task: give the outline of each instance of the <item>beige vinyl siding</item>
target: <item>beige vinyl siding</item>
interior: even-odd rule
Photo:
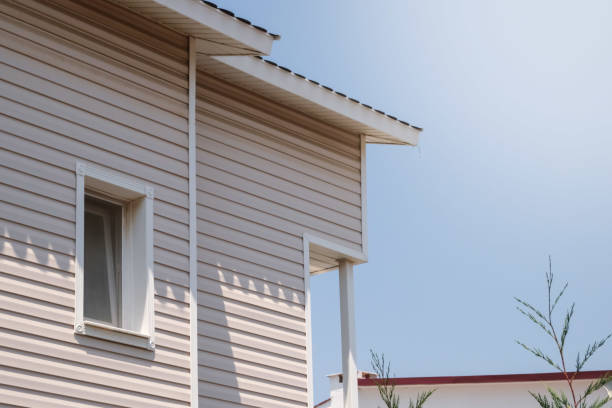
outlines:
[[[102,0],[79,1],[65,0],[0,1],[0,210],[0,405],[54,407],[111,406],[134,407],[183,407],[189,405],[189,364],[187,118],[187,39]],[[77,160],[107,168],[151,185],[155,188],[154,217],[155,303],[156,351],[152,352],[84,336],[74,335],[75,237],[75,164]]]
[[[302,235],[307,232],[361,252],[360,136],[346,134],[202,74],[198,78],[197,120],[198,302],[199,395],[201,406],[283,408],[307,406],[307,371],[303,244]],[[321,266],[329,260],[320,260]]]

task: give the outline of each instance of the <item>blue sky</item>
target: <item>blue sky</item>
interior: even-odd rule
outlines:
[[[280,64],[425,129],[419,147],[368,146],[368,206],[370,262],[356,269],[358,366],[368,370],[370,347],[387,354],[397,376],[459,375],[550,371],[548,366],[526,354],[513,341],[517,338],[550,349],[545,338],[514,309],[513,296],[519,296],[543,305],[548,254],[559,281],[570,281],[567,298],[578,302],[569,348],[571,354],[612,331],[612,60],[612,3],[605,1],[442,1],[286,0],[218,0],[218,4],[283,36],[275,45],[271,58]],[[312,280],[315,377],[315,402],[328,397],[327,374],[341,371],[337,273],[333,272]],[[587,369],[612,369],[612,344],[598,353]]]

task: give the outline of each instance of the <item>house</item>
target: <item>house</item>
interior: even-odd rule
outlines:
[[[498,408],[535,407],[539,405],[528,392],[547,394],[548,388],[569,393],[563,374],[556,373],[460,376],[393,378],[389,379],[389,383],[395,385],[396,392],[400,399],[400,404],[407,407],[410,399],[416,401],[418,394],[436,389],[426,404],[426,408],[468,408],[493,407]],[[384,406],[378,391],[376,374],[359,372],[358,386],[359,408],[377,408]],[[317,404],[314,408],[343,408],[342,373],[328,376],[330,380],[330,398]],[[605,371],[586,371],[578,374],[575,381],[576,391],[582,393],[593,380],[600,378],[608,372]],[[608,395],[612,396],[612,382],[605,388],[595,393],[595,398],[604,398]]]
[[[273,408],[312,407],[312,360],[309,276],[337,269],[340,276],[345,407],[357,407],[353,275],[353,266],[367,261],[365,144],[416,145],[421,130],[263,58],[280,37],[208,2],[185,0],[3,0],[0,11],[0,405],[42,407],[258,407]]]

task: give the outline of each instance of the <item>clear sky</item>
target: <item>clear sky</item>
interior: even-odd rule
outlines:
[[[397,376],[455,375],[542,372],[550,369],[514,344],[516,338],[547,348],[548,341],[514,309],[513,296],[520,296],[543,306],[548,254],[559,281],[570,281],[566,299],[578,302],[575,323],[568,341],[571,354],[612,331],[612,16],[612,3],[606,0],[573,1],[481,0],[400,0],[378,1],[352,0],[218,0],[218,4],[283,36],[275,44],[271,59],[302,74],[425,129],[418,148],[368,145],[368,209],[370,262],[356,269],[358,366],[368,370],[370,347],[387,354]],[[327,374],[341,371],[337,272],[312,279],[315,402],[328,398]],[[586,369],[612,369],[612,343],[598,354]]]

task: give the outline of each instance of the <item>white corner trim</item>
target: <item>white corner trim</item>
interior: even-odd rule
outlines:
[[[260,55],[266,55],[270,54],[275,37],[268,33],[257,29],[251,25],[240,21],[235,18],[224,13],[219,10],[206,5],[199,1],[189,0],[153,0],[152,5],[156,3],[177,14],[188,20],[193,24],[200,25],[195,32],[193,29],[189,34],[196,35],[195,33],[203,29],[212,30],[223,37],[219,41],[223,44],[232,40],[238,43],[235,47],[242,49],[250,49],[253,54]],[[187,23],[180,26],[186,27]]]
[[[362,231],[361,230],[362,238],[362,251],[367,260],[368,252],[368,235],[367,212],[367,180],[366,157],[366,135],[360,135],[361,143],[361,149],[360,153],[361,163],[360,169],[361,179],[361,209]]]
[[[355,264],[359,264],[367,262],[367,257],[365,254],[335,243],[310,233],[303,233],[303,253],[305,305],[306,341],[307,374],[308,400],[308,408],[314,408],[314,398],[313,389],[314,385],[313,372],[312,328],[311,297],[310,279],[311,275],[310,270],[310,251],[311,247],[324,249],[335,253],[339,260],[342,259],[347,260]]]
[[[76,231],[75,276],[75,310],[74,333],[81,335],[85,335],[150,350],[155,350],[154,301],[153,216],[153,202],[154,192],[153,188],[143,183],[110,170],[77,161],[75,166],[76,178],[76,202],[75,227]],[[145,222],[146,223],[144,265],[147,277],[145,298],[147,314],[146,329],[142,332],[122,328],[99,322],[87,321],[84,316],[84,232],[85,194],[86,184],[98,189],[103,188],[109,195],[128,200],[140,198],[145,198],[144,205]]]
[[[189,282],[190,306],[190,400],[192,408],[197,408],[199,403],[198,380],[198,321],[197,310],[198,306],[197,299],[197,227],[196,164],[196,85],[196,72],[197,66],[196,41],[195,37],[189,37],[189,55],[188,128],[188,156],[189,162],[188,166],[189,210]]]
[[[303,242],[303,256],[304,276],[305,298],[305,310],[306,338],[307,374],[307,380],[308,408],[314,408],[314,389],[313,366],[312,339],[311,308],[310,277],[310,267],[309,263],[310,255],[309,241],[307,237],[304,237]]]

